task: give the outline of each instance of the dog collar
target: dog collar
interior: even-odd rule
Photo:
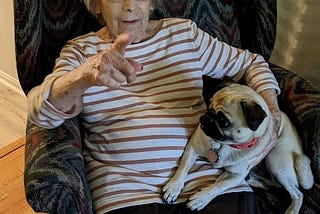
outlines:
[[[253,146],[257,143],[258,139],[259,138],[253,138],[252,140],[246,143],[242,144],[235,144],[229,145],[232,147],[238,149],[244,149],[249,148]]]

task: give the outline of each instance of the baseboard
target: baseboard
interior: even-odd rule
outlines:
[[[10,89],[15,91],[19,93],[22,91],[21,84],[20,86],[19,80],[18,80],[2,71],[1,69],[0,72],[0,81],[3,85],[4,84],[10,88]]]

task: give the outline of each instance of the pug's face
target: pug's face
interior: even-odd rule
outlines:
[[[201,128],[207,136],[226,144],[242,144],[252,140],[252,139],[261,135],[261,130],[259,128],[267,115],[262,106],[266,107],[265,103],[259,95],[247,86],[240,85],[229,80],[227,82],[223,81],[217,82],[217,80],[209,78],[204,79],[204,98],[208,108],[207,112],[200,118]],[[215,89],[209,89],[214,87],[217,86],[219,90]]]

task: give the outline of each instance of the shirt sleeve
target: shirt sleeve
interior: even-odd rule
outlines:
[[[207,33],[198,28],[194,22],[191,23],[191,28],[194,32],[194,36],[195,46],[198,47],[201,65],[202,66],[203,74],[208,75],[214,78],[221,78],[228,75],[236,81],[243,79],[246,84],[259,93],[266,89],[275,89],[278,95],[280,91],[277,80],[271,71],[268,64],[261,55],[253,53],[247,50],[243,50],[229,45],[211,36]]]
[[[83,60],[80,53],[79,48],[70,41],[62,50],[59,57],[56,61],[53,73],[49,74],[44,80],[41,85],[35,87],[29,92],[27,96],[28,100],[28,120],[33,123],[39,126],[49,129],[55,128],[59,126],[67,119],[77,116],[77,114],[72,112],[67,114],[59,110],[52,105],[48,100],[51,90],[53,84],[56,79],[64,75],[73,70],[80,65],[81,60]]]

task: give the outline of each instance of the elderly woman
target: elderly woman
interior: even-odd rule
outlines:
[[[84,138],[84,154],[87,170],[87,176],[92,195],[95,213],[191,213],[186,204],[188,198],[203,187],[213,182],[221,172],[210,165],[213,160],[199,159],[189,175],[183,191],[175,204],[165,204],[162,198],[162,188],[174,174],[185,146],[198,125],[198,118],[207,110],[202,97],[202,75],[208,75],[215,78],[229,76],[237,81],[242,80],[265,98],[277,120],[279,111],[275,95],[280,92],[277,83],[267,64],[261,56],[244,50],[237,49],[219,41],[198,28],[191,20],[177,19],[149,20],[149,15],[156,5],[156,1],[148,0],[86,0],[86,6],[106,25],[97,32],[92,32],[69,41],[63,49],[56,63],[53,73],[48,76],[41,85],[36,87],[28,94],[29,108],[29,121],[49,129],[61,125],[65,120],[79,115],[85,131]],[[212,201],[201,213],[221,212],[226,213],[257,213],[258,209],[251,189],[244,181]]]

